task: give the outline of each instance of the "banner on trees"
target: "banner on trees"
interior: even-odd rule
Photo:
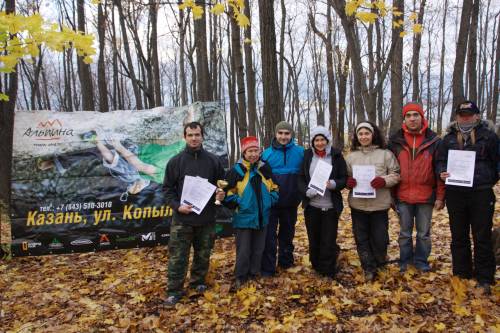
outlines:
[[[23,111],[15,113],[13,157],[11,189],[12,253],[17,256],[37,255],[106,250],[110,249],[153,246],[168,243],[170,222],[173,211],[165,204],[162,188],[165,168],[167,161],[184,148],[183,127],[187,122],[198,121],[205,126],[204,148],[220,157],[227,167],[228,159],[224,113],[216,103],[195,103],[188,106],[176,108],[158,108],[140,111],[84,112]],[[230,231],[230,225],[222,223],[217,228],[219,235]]]

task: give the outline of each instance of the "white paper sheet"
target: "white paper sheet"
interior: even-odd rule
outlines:
[[[215,191],[216,190],[216,186],[208,182],[208,180],[198,176],[194,177],[190,176],[185,176],[184,181],[181,198],[180,204],[191,205],[193,212],[199,215],[203,210]]]
[[[326,162],[319,160],[316,166],[309,182],[308,187],[313,189],[317,191],[321,196],[325,196],[324,195],[326,188],[327,181],[329,180],[332,169],[332,165]]]
[[[353,190],[353,197],[362,198],[376,198],[376,190],[370,185],[371,181],[375,178],[376,173],[375,172],[375,165],[353,165],[352,168],[353,172],[353,176],[356,180],[356,186]]]
[[[458,186],[471,187],[473,186],[473,182],[475,165],[476,151],[449,150],[448,155],[447,171],[450,175],[446,180],[445,184]]]

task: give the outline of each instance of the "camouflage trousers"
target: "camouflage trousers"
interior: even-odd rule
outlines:
[[[167,275],[168,279],[167,286],[167,296],[181,296],[183,292],[183,287],[187,272],[191,247],[192,245],[194,251],[190,277],[190,286],[194,288],[198,285],[205,284],[205,280],[209,267],[210,254],[213,247],[215,236],[215,223],[199,226],[194,226],[186,225],[172,219],[172,223],[170,228],[169,251],[168,268]]]

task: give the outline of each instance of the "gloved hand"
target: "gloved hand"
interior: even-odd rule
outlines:
[[[327,181],[327,186],[326,186],[328,190],[333,190],[335,189],[337,185],[335,181],[336,180],[331,179]]]
[[[379,176],[377,176],[372,180],[370,184],[373,188],[378,189],[385,187],[386,183],[385,179]]]
[[[318,195],[318,193],[315,189],[309,188],[308,188],[306,192],[306,196],[309,198],[313,198],[314,196]]]
[[[352,178],[353,177],[348,177],[347,179],[346,186],[351,189],[355,187],[356,187],[357,183],[356,179]]]

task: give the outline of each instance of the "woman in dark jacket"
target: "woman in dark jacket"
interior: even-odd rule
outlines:
[[[309,251],[310,261],[314,270],[321,275],[334,278],[336,273],[337,259],[339,252],[339,248],[336,242],[339,217],[343,209],[341,190],[346,186],[347,173],[345,161],[340,151],[331,147],[331,135],[325,127],[319,126],[311,131],[311,147],[304,152],[304,159],[299,178],[299,190],[302,194],[305,219],[309,243]],[[332,165],[332,170],[323,195],[308,185],[319,161],[325,162]]]

